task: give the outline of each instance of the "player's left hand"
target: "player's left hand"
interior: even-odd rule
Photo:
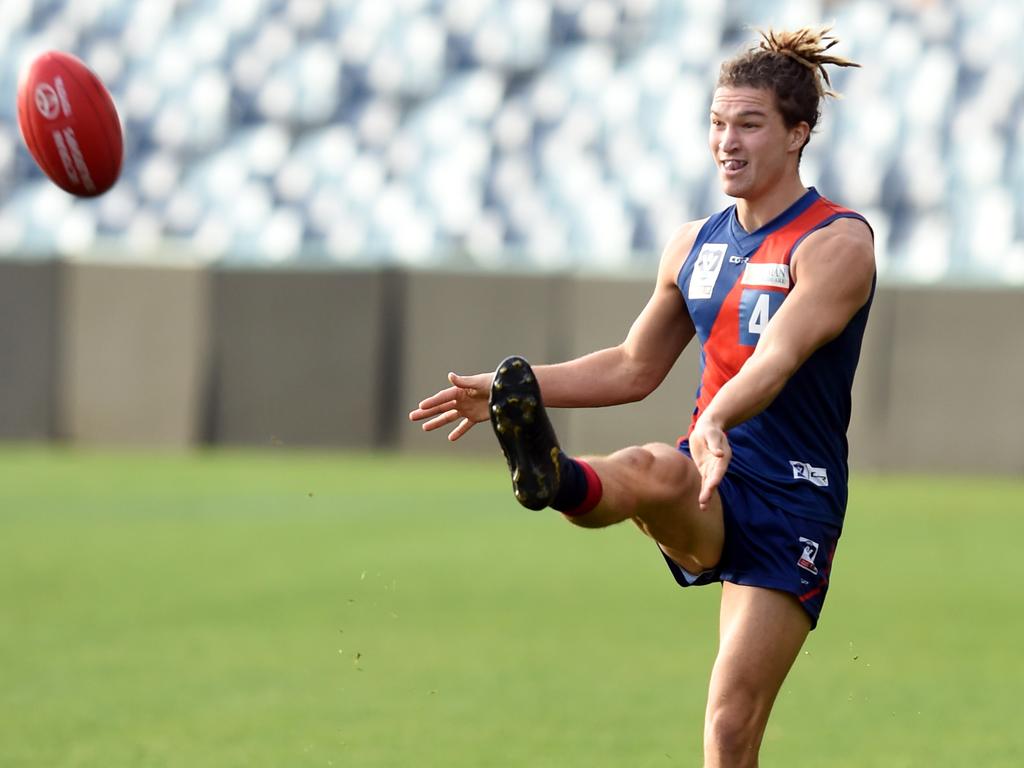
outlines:
[[[453,442],[463,436],[474,424],[489,420],[489,397],[493,373],[487,373],[465,376],[450,372],[447,378],[452,385],[423,400],[409,415],[410,421],[423,422],[423,431],[433,431],[458,421],[457,425],[449,434],[448,439]]]
[[[710,502],[713,494],[723,479],[732,457],[732,451],[725,431],[717,425],[706,423],[699,419],[691,433],[688,442],[691,455],[701,475],[702,483],[699,498],[700,507],[705,510]]]

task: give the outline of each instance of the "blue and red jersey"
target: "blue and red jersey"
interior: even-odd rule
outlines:
[[[790,265],[793,252],[806,236],[840,218],[864,218],[831,202],[811,188],[786,211],[757,231],[748,234],[740,225],[734,205],[707,219],[676,279],[701,343],[701,377],[690,429],[721,387],[736,374],[753,353],[760,336],[793,287]],[[841,525],[848,496],[848,447],[846,435],[851,412],[851,390],[870,305],[870,298],[837,337],[816,350],[789,380],[774,401],[759,414],[727,432],[734,453],[729,471],[740,475],[772,505],[790,514]],[[687,449],[685,436],[679,446]]]

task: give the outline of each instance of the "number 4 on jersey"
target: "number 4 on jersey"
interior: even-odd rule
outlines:
[[[770,317],[769,294],[763,293],[758,296],[752,311],[747,329],[749,333],[760,335],[766,326]]]
[[[746,346],[755,346],[771,319],[777,311],[785,298],[785,294],[781,292],[747,289],[742,292],[740,303],[739,343]]]

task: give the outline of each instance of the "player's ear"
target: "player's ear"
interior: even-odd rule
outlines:
[[[810,125],[805,121],[800,121],[789,130],[789,139],[790,141],[788,149],[792,152],[799,152],[807,142],[810,132]]]

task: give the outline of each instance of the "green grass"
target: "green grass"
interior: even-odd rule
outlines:
[[[698,765],[705,686],[715,650],[718,587],[679,591],[650,543],[628,527],[598,532],[575,530],[553,515],[521,511],[511,499],[501,463],[314,454],[108,455],[8,448],[0,458],[0,766],[20,766],[264,766],[569,767]],[[1017,722],[1024,677],[1020,541],[1024,539],[1024,482],[940,478],[857,478],[825,613],[781,695],[763,748],[763,766],[1015,766],[1024,765],[1024,733]]]

